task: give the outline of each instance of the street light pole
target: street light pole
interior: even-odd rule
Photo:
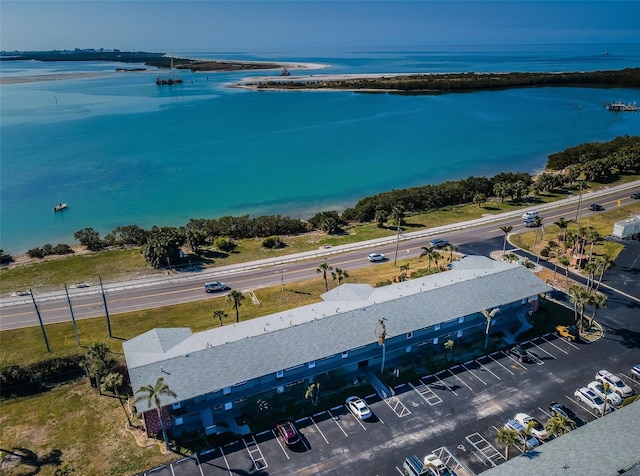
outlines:
[[[399,240],[401,231],[401,227],[400,226],[401,220],[398,219],[397,232],[397,237],[395,253],[394,258],[394,267],[396,267],[398,250],[399,246]]]
[[[284,285],[284,271],[287,271],[284,269],[282,269],[280,270],[281,274],[281,291],[283,291],[285,290]]]

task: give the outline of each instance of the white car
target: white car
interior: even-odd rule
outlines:
[[[632,366],[630,373],[631,377],[635,380],[640,380],[640,364],[633,367]]]
[[[377,262],[382,261],[386,259],[386,257],[384,254],[376,253],[372,253],[368,255],[368,260],[371,262]]]
[[[574,394],[577,401],[581,402],[597,413],[599,416],[603,415],[604,410],[605,406],[604,401],[590,389],[583,387],[576,390]],[[606,411],[607,413],[611,412],[613,407],[610,405],[606,405]]]
[[[450,473],[447,467],[438,456],[432,453],[425,456],[423,461],[425,467],[429,468],[433,468],[438,475],[446,475]]]
[[[619,394],[615,393],[610,387],[606,392],[601,382],[595,381],[591,381],[587,386],[587,388],[591,389],[594,393],[604,400],[605,400],[610,404],[617,407],[622,404],[622,399]]]
[[[596,380],[604,384],[605,382],[609,384],[611,390],[615,392],[623,398],[629,397],[633,394],[633,390],[627,385],[618,377],[612,373],[606,370],[600,370],[595,377]]]
[[[350,411],[359,419],[364,420],[371,417],[372,413],[365,401],[359,397],[355,396],[347,397],[345,404]]]
[[[533,220],[539,216],[539,215],[538,211],[527,211],[529,212],[525,212],[522,216],[522,219],[526,221],[529,220]]]
[[[519,413],[515,415],[514,419],[519,423],[526,429],[531,421],[530,433],[539,439],[547,439],[550,435],[544,427],[540,422],[529,415],[525,413]]]
[[[519,435],[519,440],[522,445],[526,442],[527,449],[530,450],[538,446],[539,446],[539,442],[534,436],[530,435],[526,435],[525,428],[520,423],[515,420],[511,419],[505,423],[504,428],[510,429],[516,431]]]

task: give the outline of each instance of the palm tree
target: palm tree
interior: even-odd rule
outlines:
[[[450,361],[452,356],[454,345],[455,344],[453,340],[449,339],[444,344],[444,346],[447,352],[447,360]]]
[[[574,306],[574,317],[579,330],[582,331],[582,323],[584,316],[584,311],[585,307],[589,301],[590,296],[586,289],[581,285],[576,284],[569,287],[568,292],[570,296],[570,301]]]
[[[552,282],[555,282],[556,274],[557,274],[558,260],[558,255],[557,250],[553,249],[549,251],[548,259],[555,259],[554,264],[554,271],[552,279]]]
[[[385,322],[387,318],[383,317],[378,320],[378,324],[374,330],[374,335],[376,335],[378,339],[378,344],[382,346],[382,354],[381,375],[384,370],[386,350],[385,346],[386,334],[386,327]]]
[[[526,426],[524,430],[523,446],[523,450],[522,451],[524,455],[527,451],[527,442],[528,442],[531,431],[531,429],[536,425],[535,421],[529,421]]]
[[[168,451],[170,448],[167,434],[162,417],[161,407],[161,396],[168,396],[173,398],[177,398],[177,394],[172,390],[169,387],[164,381],[163,377],[159,377],[154,385],[143,386],[136,390],[136,394],[142,394],[135,399],[136,403],[143,400],[146,401],[148,408],[155,404],[166,448]]]
[[[606,397],[602,399],[603,401],[602,416],[606,415],[607,405],[607,400],[606,395],[608,395],[610,388],[610,384],[607,382],[603,382],[602,385],[605,396]]]
[[[556,436],[560,436],[570,431],[576,427],[575,422],[569,418],[563,415],[558,414],[558,415],[552,417],[547,421],[545,425],[545,429],[548,433]]]
[[[449,259],[450,263],[452,262],[453,258],[453,253],[458,251],[459,249],[460,248],[456,245],[449,243],[449,244],[445,246],[445,250],[448,251],[449,251]]]
[[[595,275],[598,271],[598,264],[594,261],[590,260],[584,265],[583,269],[586,273],[587,277],[586,284],[588,292],[594,287],[595,283]]]
[[[428,258],[428,266],[430,269],[430,263],[433,256],[434,251],[433,247],[428,246],[424,246],[420,249],[422,249],[421,253],[419,257],[419,262],[424,255]]]
[[[133,426],[128,412],[126,409],[123,399],[120,394],[119,391],[123,384],[123,375],[118,372],[110,372],[104,379],[102,383],[102,390],[106,392],[110,391],[114,393],[118,399],[126,416],[129,426]]]
[[[534,219],[534,224],[536,228],[535,230],[533,247],[532,248],[532,252],[536,254],[535,249],[537,243],[538,235],[538,231],[542,224],[543,218],[537,215]],[[540,241],[541,240],[542,241],[543,236],[541,235]]]
[[[594,292],[589,295],[589,299],[588,303],[594,306],[593,313],[589,319],[589,323],[588,324],[590,329],[595,321],[596,314],[599,309],[608,307],[608,300],[607,296],[603,294],[598,292]]]
[[[214,319],[218,319],[220,323],[220,326],[224,325],[223,324],[223,319],[227,317],[227,315],[225,311],[221,310],[215,310],[214,309],[213,314]]]
[[[488,346],[488,339],[490,327],[493,317],[501,310],[497,307],[490,311],[484,310],[486,309],[481,309],[480,312],[482,313],[486,320],[485,339],[485,344],[484,348],[486,349]]]
[[[562,217],[557,221],[553,224],[559,227],[558,241],[561,241],[560,236],[561,232],[563,236],[563,237],[562,241],[566,241],[566,235],[568,226],[570,222],[570,221],[566,220]]]
[[[603,278],[604,272],[614,266],[614,262],[609,255],[605,254],[600,256],[597,261],[600,272],[600,276],[599,277],[598,282],[594,290],[594,292],[598,290],[601,284]]]
[[[344,279],[349,277],[348,271],[336,267],[334,272],[331,273],[333,281],[335,282],[337,278],[338,284],[339,286],[343,280]]]
[[[400,204],[398,204],[393,207],[392,212],[392,216],[396,222],[397,226],[397,233],[396,246],[394,258],[394,268],[397,262],[397,258],[402,221],[404,217],[404,207]]]
[[[99,342],[94,342],[87,347],[86,362],[86,366],[89,374],[95,381],[100,394],[102,393],[101,379],[109,373],[110,363],[108,357],[109,348],[105,343]]]
[[[235,309],[236,317],[236,322],[239,322],[239,306],[241,306],[241,301],[244,300],[244,295],[240,291],[236,290],[232,290],[227,296],[227,303],[231,303]]]
[[[601,237],[599,233],[596,229],[592,228],[591,228],[589,232],[586,234],[586,238],[587,242],[591,245],[590,248],[589,258],[588,258],[590,261],[593,254],[593,249],[596,242],[600,240]]]
[[[438,268],[438,262],[440,257],[441,259],[442,255],[440,253],[434,250],[432,253],[432,257],[434,261],[436,268],[437,270]]]
[[[500,227],[500,230],[504,233],[503,250],[503,256],[505,252],[506,251],[507,237],[509,233],[513,230],[513,226],[509,226],[505,225]]]
[[[320,264],[318,268],[316,270],[317,273],[322,273],[325,284],[326,291],[328,291],[328,287],[327,272],[333,271],[333,267],[327,264],[329,263],[325,262],[321,264]]]
[[[505,459],[509,459],[509,450],[511,446],[516,446],[520,439],[520,435],[516,430],[509,428],[501,428],[497,430],[496,441],[497,442],[505,445]]]

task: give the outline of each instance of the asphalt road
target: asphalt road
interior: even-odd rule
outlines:
[[[232,288],[247,291],[269,286],[276,286],[302,280],[319,278],[316,272],[318,265],[325,261],[335,267],[351,270],[377,265],[368,262],[366,255],[373,251],[385,254],[392,261],[396,255],[396,243],[364,248],[365,244],[359,243],[362,249],[274,266],[244,269],[240,268],[223,276],[210,273],[185,273],[191,275],[183,279],[156,278],[152,282],[141,280],[108,287],[106,298],[109,315],[200,300],[210,299],[215,295],[203,293],[202,285],[205,281],[222,280]],[[451,225],[451,230],[438,235],[459,246],[463,253],[487,255],[491,251],[502,248],[503,232],[498,228],[503,225],[512,225],[515,231],[523,229],[520,218],[511,218],[502,221],[455,230],[459,225]],[[21,299],[21,303],[15,304],[6,299],[0,300],[0,330],[33,326],[39,325],[37,314],[29,296]],[[70,290],[73,313],[76,319],[105,316],[103,297],[96,285],[90,288]],[[46,295],[34,295],[44,324],[71,321],[71,312],[64,292]],[[433,236],[399,242],[397,260],[419,256],[421,249]],[[561,217],[575,218],[577,210],[576,204],[560,206],[542,213],[545,223],[552,223]],[[630,190],[624,190],[596,199],[606,210],[616,206],[619,199],[623,205],[635,202],[629,198]],[[585,197],[581,207],[581,224],[586,225],[590,215],[597,213],[588,211],[589,203]]]

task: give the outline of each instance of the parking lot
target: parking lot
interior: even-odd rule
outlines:
[[[383,401],[375,394],[364,397],[374,415],[367,421],[360,421],[343,405],[296,420],[302,442],[294,448],[286,447],[273,430],[246,436],[231,444],[143,473],[157,475],[318,474],[400,475],[404,457],[414,454],[421,458],[428,453],[434,452],[459,475],[473,475],[504,462],[504,446],[495,442],[497,430],[518,412],[525,412],[544,423],[549,417],[548,405],[552,400],[561,403],[572,409],[585,424],[598,417],[585,406],[576,402],[573,394],[576,389],[587,384],[601,368],[607,368],[625,380],[635,392],[640,392],[640,385],[625,374],[637,358],[637,348],[621,346],[619,339],[605,338],[591,344],[568,342],[550,333],[520,344],[534,356],[530,363],[521,362],[514,356],[501,350],[399,386],[394,397]],[[511,456],[520,454],[520,449],[511,447]]]

